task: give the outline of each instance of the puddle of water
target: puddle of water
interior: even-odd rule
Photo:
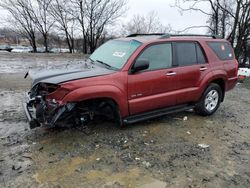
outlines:
[[[45,169],[40,170],[35,174],[35,178],[38,183],[55,182],[57,182],[64,178],[73,174],[78,166],[83,163],[86,162],[86,159],[79,157],[74,157],[76,158],[72,158],[68,161],[60,161],[57,163],[53,164],[50,166],[43,168]]]
[[[145,174],[142,170],[137,167],[134,167],[124,171],[120,172],[114,172],[110,169],[107,168],[99,170],[92,169],[88,170],[90,166],[96,163],[96,153],[87,158],[79,157],[74,157],[70,159],[57,162],[53,164],[47,164],[45,163],[43,167],[40,166],[39,168],[44,168],[38,170],[34,177],[39,184],[43,185],[48,183],[54,185],[58,184],[63,187],[67,187],[77,185],[84,183],[84,185],[98,185],[101,183],[106,186],[111,186],[117,183],[123,186],[130,188],[136,187],[145,188],[149,188],[153,187],[162,188],[166,186],[166,183],[155,179]],[[76,169],[80,169],[79,171]]]
[[[131,188],[135,187],[144,188],[153,188],[151,187],[164,188],[166,185],[166,183],[155,179],[142,173],[142,172],[139,168],[135,167],[123,172],[113,173],[107,170],[103,171],[92,170],[88,172],[85,176],[89,182],[97,182],[100,178],[104,181],[106,186],[110,185],[110,186],[116,183],[117,182],[122,185],[126,187],[131,187]]]

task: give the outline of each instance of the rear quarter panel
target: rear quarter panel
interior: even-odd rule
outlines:
[[[220,60],[210,47],[208,46],[207,42],[211,41],[214,42],[225,42],[229,43],[229,42],[225,40],[221,40],[211,39],[209,40],[203,41],[201,42],[208,59],[211,66],[211,70],[212,70],[214,75],[213,78],[213,79],[217,79],[221,78],[224,80],[225,86],[225,91],[227,91],[235,87],[236,84],[238,79],[237,77],[238,63],[236,59],[235,58],[231,60]]]

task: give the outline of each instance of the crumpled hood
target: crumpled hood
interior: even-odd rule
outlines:
[[[90,65],[86,63],[81,64],[69,66],[54,67],[47,69],[35,69],[29,70],[28,75],[31,77],[32,81],[32,87],[41,82],[54,84],[58,84],[72,80],[93,77],[110,74],[116,72],[113,70],[107,69],[107,68],[95,65]]]

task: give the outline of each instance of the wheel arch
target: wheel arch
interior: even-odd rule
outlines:
[[[112,101],[119,109],[122,116],[123,117],[127,116],[128,114],[128,110],[127,97],[125,92],[114,86],[110,85],[99,85],[95,86],[87,87],[77,89],[73,91],[68,94],[63,98],[62,103],[73,102],[79,102],[93,100],[99,100]]]
[[[214,83],[220,86],[220,87],[222,91],[222,95],[221,102],[225,101],[224,100],[225,94],[225,80],[222,78],[217,78],[213,80],[208,84]]]
[[[218,84],[220,87],[222,91],[222,97],[221,102],[225,101],[224,100],[226,89],[227,79],[227,75],[225,71],[221,70],[217,70],[215,71],[214,71],[209,74],[207,74],[205,78],[203,78],[200,84],[200,94],[199,99],[201,98],[203,94],[212,82],[213,83]]]

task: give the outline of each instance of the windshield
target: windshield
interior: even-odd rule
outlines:
[[[102,45],[96,50],[94,52],[90,57],[91,60],[105,63],[106,64],[117,69],[121,69],[128,59],[135,51],[141,44],[140,42],[134,40],[130,41],[123,41],[115,40],[111,40]]]

